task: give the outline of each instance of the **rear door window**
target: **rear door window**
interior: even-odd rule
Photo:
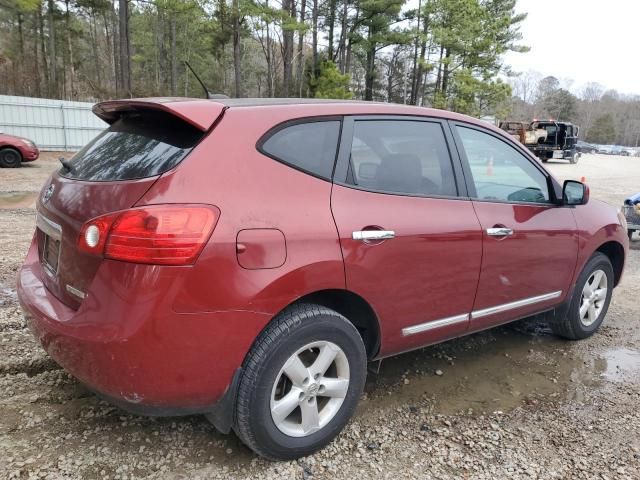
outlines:
[[[336,120],[328,121],[312,121],[301,123],[297,123],[279,128],[273,133],[267,135],[266,140],[262,140],[258,147],[261,152],[281,162],[308,173],[329,180],[332,176],[340,132],[340,121]]]
[[[167,113],[155,111],[126,113],[83,148],[69,162],[70,169],[63,167],[59,173],[66,178],[90,181],[107,181],[139,179],[159,175],[171,169],[187,156],[203,137],[204,133],[183,121]]]
[[[401,120],[364,120],[355,122],[347,182],[368,190],[390,193],[429,196],[457,196],[457,191],[452,163],[445,136],[440,123],[436,122]]]

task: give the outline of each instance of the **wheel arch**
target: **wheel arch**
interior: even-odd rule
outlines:
[[[381,342],[381,331],[378,317],[370,304],[361,296],[351,291],[344,289],[326,289],[306,294],[290,304],[286,308],[299,303],[311,303],[321,305],[336,311],[342,315],[354,325],[362,337],[366,352],[369,360],[375,358],[378,353]]]
[[[607,241],[599,246],[594,252],[599,252],[607,256],[611,262],[614,272],[614,287],[617,286],[621,278],[625,261],[625,251],[623,245],[616,241]]]

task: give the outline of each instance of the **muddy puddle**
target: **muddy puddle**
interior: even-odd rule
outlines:
[[[359,411],[360,415],[366,415],[386,406],[399,407],[418,404],[425,400],[432,404],[435,413],[448,414],[484,414],[499,411],[506,412],[522,404],[535,404],[544,399],[581,400],[583,389],[602,384],[610,375],[613,379],[617,374],[609,358],[597,356],[588,359],[573,351],[570,343],[557,338],[539,329],[520,325],[516,327],[503,327],[445,343],[383,361],[378,375],[370,374],[366,387],[367,397]],[[616,354],[622,369],[629,369],[636,358],[628,355]]]
[[[36,192],[0,192],[0,209],[34,208],[38,193]]]
[[[633,350],[626,348],[610,349],[603,355],[606,362],[606,368],[602,376],[606,379],[613,382],[624,382],[631,381],[635,383],[640,383],[640,351]]]

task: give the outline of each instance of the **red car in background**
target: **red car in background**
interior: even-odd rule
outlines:
[[[587,186],[572,180],[560,185],[525,147],[501,130],[466,116],[432,109],[362,102],[271,99],[201,100],[142,99],[102,102],[93,111],[111,126],[54,173],[43,188],[37,204],[37,230],[17,280],[20,302],[31,330],[52,358],[92,390],[130,411],[158,415],[205,413],[220,431],[234,430],[246,445],[267,458],[290,459],[308,454],[330,442],[351,418],[365,383],[366,363],[544,312],[556,334],[572,340],[594,335],[604,320],[614,288],[620,281],[628,248],[627,225],[614,208],[590,198]]]
[[[12,168],[13,167],[19,167],[22,162],[27,162],[36,160],[39,156],[39,151],[35,143],[30,140],[21,137],[0,133],[0,167]]]

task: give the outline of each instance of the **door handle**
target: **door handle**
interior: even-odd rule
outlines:
[[[366,230],[362,231],[356,231],[352,232],[352,239],[360,241],[372,241],[392,239],[395,237],[395,232],[386,230]]]
[[[513,229],[505,227],[495,227],[491,228],[488,228],[486,231],[488,236],[500,236],[498,237],[510,236],[514,233]]]

